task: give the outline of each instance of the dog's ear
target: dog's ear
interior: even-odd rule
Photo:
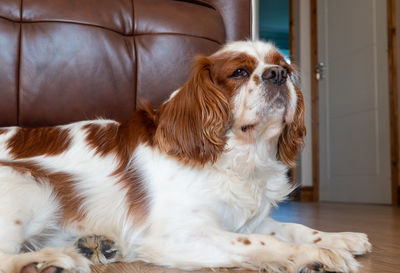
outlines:
[[[155,138],[160,150],[186,163],[197,163],[204,164],[208,162],[215,162],[220,154],[224,151],[226,140],[226,131],[230,123],[231,115],[229,100],[223,92],[214,84],[213,77],[213,63],[206,57],[198,57],[195,63],[194,70],[191,77],[177,93],[168,101],[160,107],[159,114],[159,119]]]
[[[278,142],[277,159],[281,161],[290,167],[294,167],[296,162],[296,157],[304,143],[303,139],[306,134],[305,119],[305,108],[304,99],[302,94],[300,90],[296,87],[294,87],[296,92],[297,100],[296,109],[293,118],[290,122],[285,124],[284,128],[279,138]]]

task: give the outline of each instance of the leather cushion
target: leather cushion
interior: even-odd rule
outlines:
[[[235,4],[222,2],[228,0],[23,0],[2,0],[0,4],[0,82],[0,126],[14,125],[33,126],[64,124],[69,122],[100,117],[119,119],[126,119],[142,99],[149,101],[154,107],[158,107],[168,96],[186,80],[190,74],[193,56],[199,54],[207,55],[218,49],[227,39],[226,28],[232,37],[232,29],[226,26],[228,13],[240,21],[239,14]],[[250,0],[238,0],[242,5]]]

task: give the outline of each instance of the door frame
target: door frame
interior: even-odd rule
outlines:
[[[396,19],[397,13],[395,0],[387,0],[387,11],[388,45],[389,82],[389,93],[390,125],[391,162],[392,192],[392,205],[399,205],[399,198],[398,194],[400,187],[399,149],[399,115],[398,95],[397,61],[398,63],[397,54],[397,34],[396,36],[397,24]]]
[[[399,116],[397,66],[397,54],[396,17],[397,13],[395,0],[387,0],[387,17],[388,39],[388,55],[389,73],[388,77],[389,85],[389,107],[390,135],[391,163],[392,205],[399,205],[400,200],[398,194],[400,187],[399,144]],[[310,0],[311,44],[311,74],[312,126],[312,159],[313,179],[313,202],[319,201],[320,170],[319,143],[319,98],[318,81],[316,77],[316,68],[318,64],[318,44],[317,11],[317,0]]]
[[[294,10],[295,6],[294,4],[294,0],[289,0],[289,30],[289,57],[292,62],[296,62],[295,57],[297,55],[295,51],[295,35],[296,37],[295,28],[295,19]],[[289,177],[291,182],[294,187],[297,183],[296,178],[297,166],[290,168],[289,173]],[[296,197],[297,193],[295,191],[292,195],[291,193],[291,199],[295,200],[299,197]]]
[[[310,9],[311,43],[311,107],[312,129],[311,127],[312,135],[312,177],[313,202],[319,202],[319,196],[320,166],[319,162],[320,160],[319,153],[319,93],[318,82],[315,69],[318,64],[318,45],[317,12],[317,0],[310,0]]]

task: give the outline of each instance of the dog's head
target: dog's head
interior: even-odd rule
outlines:
[[[234,137],[240,141],[250,144],[260,140],[265,141],[275,141],[277,146],[276,158],[289,166],[293,166],[305,133],[304,118],[304,103],[302,93],[293,83],[292,78],[294,70],[285,60],[276,48],[271,43],[259,42],[242,41],[229,43],[209,57],[197,57],[191,77],[180,90],[174,93],[168,101],[160,107],[156,141],[160,149],[168,154],[186,162],[199,163],[215,162],[224,150],[228,137]]]

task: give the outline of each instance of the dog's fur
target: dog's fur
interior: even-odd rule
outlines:
[[[370,251],[371,246],[365,234],[351,233],[327,233],[314,230],[298,224],[280,223],[269,218],[270,209],[283,199],[294,189],[287,180],[288,167],[292,167],[305,133],[303,96],[293,83],[294,70],[270,43],[245,41],[229,43],[210,57],[198,57],[191,78],[158,109],[154,110],[147,106],[135,112],[128,121],[99,120],[79,122],[61,126],[31,129],[14,127],[0,129],[0,273],[50,272],[63,269],[67,272],[89,272],[90,261],[76,251],[74,245],[79,238],[91,235],[105,236],[114,242],[118,249],[119,260],[125,262],[140,260],[166,266],[190,269],[205,267],[236,267],[275,272],[298,272],[318,263],[326,269],[343,272],[357,272],[358,264],[353,256]]]

